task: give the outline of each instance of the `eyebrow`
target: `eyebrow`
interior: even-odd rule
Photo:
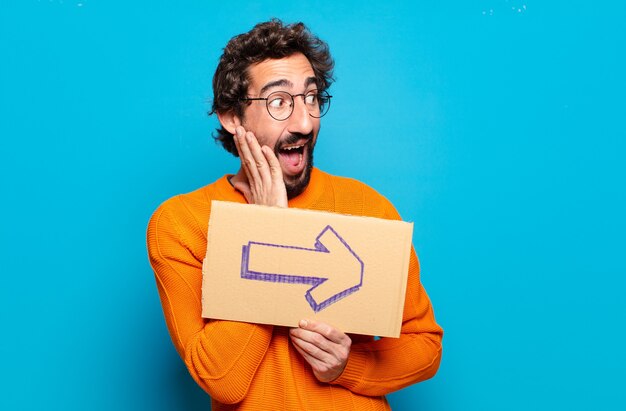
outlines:
[[[292,82],[286,79],[280,79],[278,80],[272,81],[266,84],[262,87],[260,91],[260,95],[262,95],[269,90],[276,87],[292,87],[294,86]],[[317,80],[316,77],[308,77],[305,81],[304,85],[306,89],[312,84],[316,84]]]
[[[316,77],[308,77],[305,82],[305,88],[306,88],[312,84],[316,84],[317,82],[317,81]]]
[[[293,83],[292,83],[288,80],[284,79],[280,79],[280,80],[273,81],[266,84],[262,87],[260,91],[260,95],[262,95],[267,91],[272,88],[276,87],[280,87],[284,86],[289,87],[293,87]]]

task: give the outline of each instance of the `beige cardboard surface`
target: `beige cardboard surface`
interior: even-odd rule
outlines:
[[[344,332],[393,337],[399,336],[405,295],[412,236],[412,223],[289,208],[290,209],[213,201],[209,223],[207,253],[203,264],[202,315],[206,318],[221,319],[288,326],[297,326],[300,319],[316,319],[331,324]]]

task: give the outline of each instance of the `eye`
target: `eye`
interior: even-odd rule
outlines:
[[[317,92],[312,92],[314,93],[310,93],[305,96],[305,104],[309,105],[310,106],[314,106],[318,104],[318,96]]]
[[[268,105],[270,108],[277,109],[284,108],[286,104],[284,97],[280,96],[272,96],[268,101]]]
[[[269,109],[274,110],[282,110],[290,108],[293,103],[290,95],[281,91],[272,93],[268,97],[267,104]]]

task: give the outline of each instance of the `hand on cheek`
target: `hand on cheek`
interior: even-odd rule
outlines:
[[[351,340],[346,334],[327,324],[311,320],[301,320],[299,328],[291,328],[290,333],[291,341],[296,349],[311,366],[317,379],[322,382],[330,382],[338,378],[343,372],[346,366],[351,346]]]
[[[247,182],[238,181],[234,183],[234,187],[238,190],[243,193],[248,203],[282,207],[287,207],[287,196],[281,167],[279,161],[272,150],[267,146],[260,146],[255,136],[252,132],[247,132],[243,127],[237,126],[234,138],[241,162],[241,166],[247,178]]]

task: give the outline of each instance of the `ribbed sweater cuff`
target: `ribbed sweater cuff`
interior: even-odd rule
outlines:
[[[331,382],[331,384],[340,385],[351,390],[359,385],[364,374],[367,364],[368,353],[361,351],[351,350],[346,367],[341,375],[335,380]]]

